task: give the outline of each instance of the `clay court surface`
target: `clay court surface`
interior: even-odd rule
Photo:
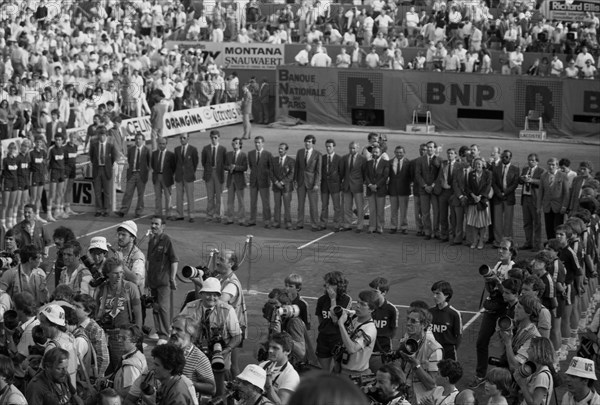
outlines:
[[[242,358],[243,365],[253,362],[256,345],[266,337],[266,324],[261,311],[268,292],[275,287],[282,287],[285,276],[296,272],[304,277],[302,295],[306,296],[313,313],[311,334],[316,338],[317,319],[314,315],[316,300],[323,292],[323,274],[335,270],[343,271],[349,281],[349,293],[355,300],[360,290],[367,288],[370,280],[377,276],[387,277],[393,284],[387,298],[400,309],[398,338],[404,334],[405,307],[413,300],[422,299],[432,303],[430,288],[433,282],[444,278],[452,283],[455,292],[451,304],[463,312],[463,322],[467,328],[458,354],[466,373],[458,387],[464,387],[473,378],[475,359],[475,345],[479,323],[477,319],[469,323],[478,310],[483,284],[477,270],[480,265],[497,263],[496,249],[472,250],[467,246],[450,246],[435,240],[429,241],[416,237],[411,199],[409,210],[409,234],[371,234],[349,232],[335,233],[331,231],[311,232],[309,225],[302,230],[264,229],[260,217],[261,209],[259,204],[259,222],[254,228],[203,222],[207,194],[203,181],[197,180],[195,189],[197,222],[191,223],[186,221],[168,222],[166,232],[173,240],[180,260],[179,267],[206,263],[211,248],[233,249],[242,254],[247,235],[252,235],[252,253],[245,258],[237,273],[245,289],[250,323]],[[527,153],[538,152],[543,168],[548,157],[568,157],[575,168],[581,160],[591,160],[596,168],[600,168],[600,148],[597,144],[524,142],[517,139],[488,134],[448,135],[441,136],[393,134],[388,133],[388,153],[392,154],[395,145],[405,146],[409,160],[416,157],[419,144],[432,139],[445,148],[478,143],[485,158],[489,156],[492,147],[497,145],[513,152],[513,163],[521,167],[526,164]],[[289,155],[294,157],[297,150],[303,147],[303,137],[312,132],[317,138],[316,149],[323,152],[326,139],[331,138],[337,142],[336,153],[346,154],[349,141],[366,142],[368,130],[338,128],[334,130],[307,128],[275,129],[254,125],[252,136],[264,135],[266,149],[276,154],[279,142],[287,142],[290,147]],[[104,236],[116,246],[116,227],[122,220],[113,215],[107,218],[95,218],[92,212],[49,225],[51,231],[59,225],[70,226],[86,248],[92,236]],[[146,190],[145,216],[136,220],[140,237],[148,230],[154,210],[154,188],[148,183]],[[231,138],[241,135],[241,125],[221,129],[221,143],[231,150]],[[523,244],[520,206],[516,206],[514,226],[517,242]],[[175,307],[179,310],[185,294],[192,285],[180,283],[175,295]],[[191,135],[190,142],[199,149],[210,142],[207,133]],[[170,151],[179,144],[179,139],[171,138],[168,144]],[[243,152],[253,150],[253,142],[245,141]],[[296,195],[292,202],[292,217],[296,217]],[[139,247],[146,253],[147,241],[143,241]],[[532,252],[524,252],[519,258],[532,256]],[[246,207],[249,207],[249,192],[245,194]],[[132,210],[125,219],[134,219]],[[147,322],[153,322],[149,312]],[[173,188],[173,206],[176,200]],[[226,192],[222,200],[226,204]]]

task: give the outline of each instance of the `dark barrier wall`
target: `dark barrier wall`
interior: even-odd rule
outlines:
[[[548,133],[568,137],[597,136],[600,132],[600,81],[494,75],[474,75],[454,73],[352,69],[336,69],[283,66],[277,69],[277,86],[276,106],[277,112],[304,118],[308,123],[323,125],[352,125],[357,119],[379,121],[378,125],[382,125],[389,128],[402,129],[412,121],[413,110],[421,103],[428,105],[433,117],[433,123],[439,129],[460,129],[468,131],[494,131],[517,132],[523,128],[525,117],[530,109],[541,113]]]

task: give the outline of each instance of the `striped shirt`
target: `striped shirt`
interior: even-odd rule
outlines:
[[[215,383],[214,376],[210,362],[206,355],[195,345],[190,345],[190,347],[185,349],[184,351],[186,362],[182,373],[194,383]]]
[[[98,372],[98,376],[104,376],[105,372],[108,367],[109,361],[109,355],[106,336],[104,331],[95,320],[88,318],[79,325],[83,328],[91,343],[96,353],[96,357]]]

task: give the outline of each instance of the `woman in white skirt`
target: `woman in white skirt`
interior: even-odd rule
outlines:
[[[491,223],[489,204],[489,197],[492,181],[492,177],[491,172],[485,169],[485,162],[480,158],[476,158],[473,163],[474,169],[468,175],[468,179],[466,187],[469,203],[467,210],[467,226],[471,227],[472,242],[471,249],[483,249],[487,236],[486,234],[487,228]]]

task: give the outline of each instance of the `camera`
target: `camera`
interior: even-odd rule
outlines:
[[[109,279],[100,272],[99,268],[98,270],[98,266],[88,255],[84,255],[79,258],[83,264],[91,273],[93,280],[89,284],[93,289],[101,285]]]
[[[537,367],[536,367],[535,363],[534,363],[530,361],[526,361],[526,362],[522,364],[520,368],[518,370],[518,374],[523,378],[527,378],[529,377],[536,372]]]
[[[345,364],[347,364],[349,360],[349,356],[350,356],[345,347],[342,343],[337,343],[332,350],[332,356],[335,362]]]
[[[156,301],[155,297],[154,297],[151,295],[143,294],[141,297],[141,301],[142,307],[148,309],[153,308],[154,305]]]
[[[348,314],[348,317],[349,319],[354,316],[355,316],[356,312],[357,311],[352,310],[348,310],[338,305],[336,305],[333,309],[333,311],[334,315],[338,318],[340,318],[344,312],[345,310]]]
[[[151,396],[155,394],[156,392],[154,377],[154,370],[150,370],[144,379],[141,383],[140,387],[144,395]]]
[[[399,347],[396,351],[388,353],[382,353],[382,363],[389,363],[397,360],[402,358],[402,354],[412,356],[419,350],[419,343],[417,340],[409,338],[401,342]]]
[[[19,326],[18,313],[14,310],[6,310],[3,317],[4,323],[4,327],[10,336],[11,335],[14,342],[17,343],[20,341],[22,334],[22,330]]]
[[[268,360],[268,342],[264,342],[260,344],[260,345],[257,352],[257,359],[259,362],[263,362]]]
[[[205,266],[200,266],[194,267],[187,265],[182,268],[182,273],[183,277],[190,279],[196,278],[200,278],[205,279],[205,275],[207,272],[208,268]]]
[[[220,371],[224,370],[225,366],[224,357],[222,353],[222,345],[219,343],[215,343],[213,346],[212,352],[211,365],[214,371]]]
[[[11,257],[5,256],[3,255],[7,252],[3,252],[0,256],[0,269],[2,270],[6,270],[11,268],[14,262],[16,265],[16,261],[15,259]]]
[[[513,321],[510,317],[505,315],[498,318],[497,325],[499,329],[505,332],[507,332],[513,329],[514,327]]]
[[[115,329],[114,328],[114,319],[111,315],[110,313],[104,313],[106,314],[102,315],[99,321],[100,326],[105,330]]]
[[[277,309],[277,314],[282,317],[287,318],[294,318],[299,317],[300,313],[300,308],[296,305],[284,305]]]
[[[103,380],[98,380],[98,389],[101,390],[108,388],[113,388],[114,384],[115,383],[111,380],[107,379],[101,379]]]
[[[479,273],[482,277],[486,278],[490,278],[494,276],[495,275],[491,268],[487,265],[484,264],[479,267]]]

